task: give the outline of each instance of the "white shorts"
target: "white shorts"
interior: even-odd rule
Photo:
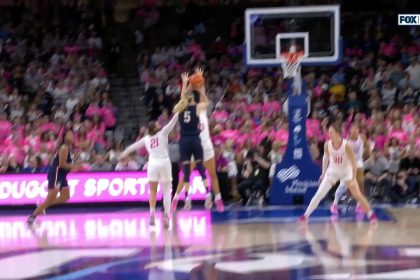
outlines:
[[[203,147],[203,161],[205,162],[215,157],[215,153],[214,148],[213,146],[207,146]],[[191,159],[191,161],[194,161],[194,156],[192,156]]]
[[[203,158],[205,162],[215,157],[215,151],[213,146],[205,146],[207,147],[203,147]]]
[[[344,183],[351,180],[353,176],[352,172],[353,172],[351,167],[343,170],[330,170],[332,169],[327,170],[325,177],[325,179],[329,181],[329,183],[333,184],[333,185],[339,181],[341,182],[339,183]]]
[[[148,163],[147,174],[149,181],[156,182],[162,181],[163,182],[172,182],[172,167],[171,162],[169,158],[165,159],[164,159],[149,161]]]

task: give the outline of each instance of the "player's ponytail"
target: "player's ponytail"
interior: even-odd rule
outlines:
[[[156,134],[156,122],[154,121],[150,121],[148,124],[148,134],[152,136]]]

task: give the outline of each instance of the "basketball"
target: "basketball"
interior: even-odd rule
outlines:
[[[196,74],[198,73],[194,74],[190,77],[190,83],[193,88],[198,88],[202,86],[203,86],[205,81],[203,76],[200,74]]]

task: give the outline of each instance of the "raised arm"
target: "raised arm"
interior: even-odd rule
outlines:
[[[200,101],[197,105],[197,113],[204,111],[207,111],[208,107],[208,100],[205,89],[205,86],[203,86],[198,89],[197,89],[200,94]]]
[[[185,98],[182,99],[175,105],[173,109],[173,113],[180,113],[184,111],[188,105],[188,100]]]
[[[203,86],[197,89],[200,95],[200,98],[199,103],[208,103],[208,101],[209,101],[207,96],[206,93],[205,85],[203,85]],[[196,68],[195,71],[196,74],[203,76],[204,74],[204,72],[202,68]]]
[[[169,135],[171,131],[172,131],[176,124],[178,120],[179,114],[177,113],[176,112],[172,118],[169,123],[162,128],[162,132],[166,135]]]
[[[181,74],[182,82],[181,95],[181,99],[185,99],[184,98],[187,93],[187,92],[191,91],[190,85],[188,85],[189,77],[188,73],[186,72],[185,72]]]
[[[144,138],[141,138],[140,140],[134,143],[128,147],[120,154],[119,159],[120,160],[126,157],[130,154],[139,149],[145,146],[145,142]]]

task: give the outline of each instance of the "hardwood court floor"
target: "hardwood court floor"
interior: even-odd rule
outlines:
[[[85,212],[50,213],[40,219],[40,225],[32,229],[26,228],[24,215],[8,215],[6,211],[0,212],[0,279],[224,279],[389,279],[420,279],[420,208],[376,208],[381,220],[376,227],[364,221],[355,220],[351,211],[344,211],[342,219],[335,223],[331,222],[327,209],[317,209],[311,223],[305,226],[297,224],[297,217],[302,214],[303,208],[269,207],[264,209],[248,208],[229,210],[222,214],[203,210],[179,211],[174,219],[174,226],[168,230],[163,230],[159,214],[156,227],[149,227],[149,211],[136,209],[111,212],[98,212],[90,210]]]

